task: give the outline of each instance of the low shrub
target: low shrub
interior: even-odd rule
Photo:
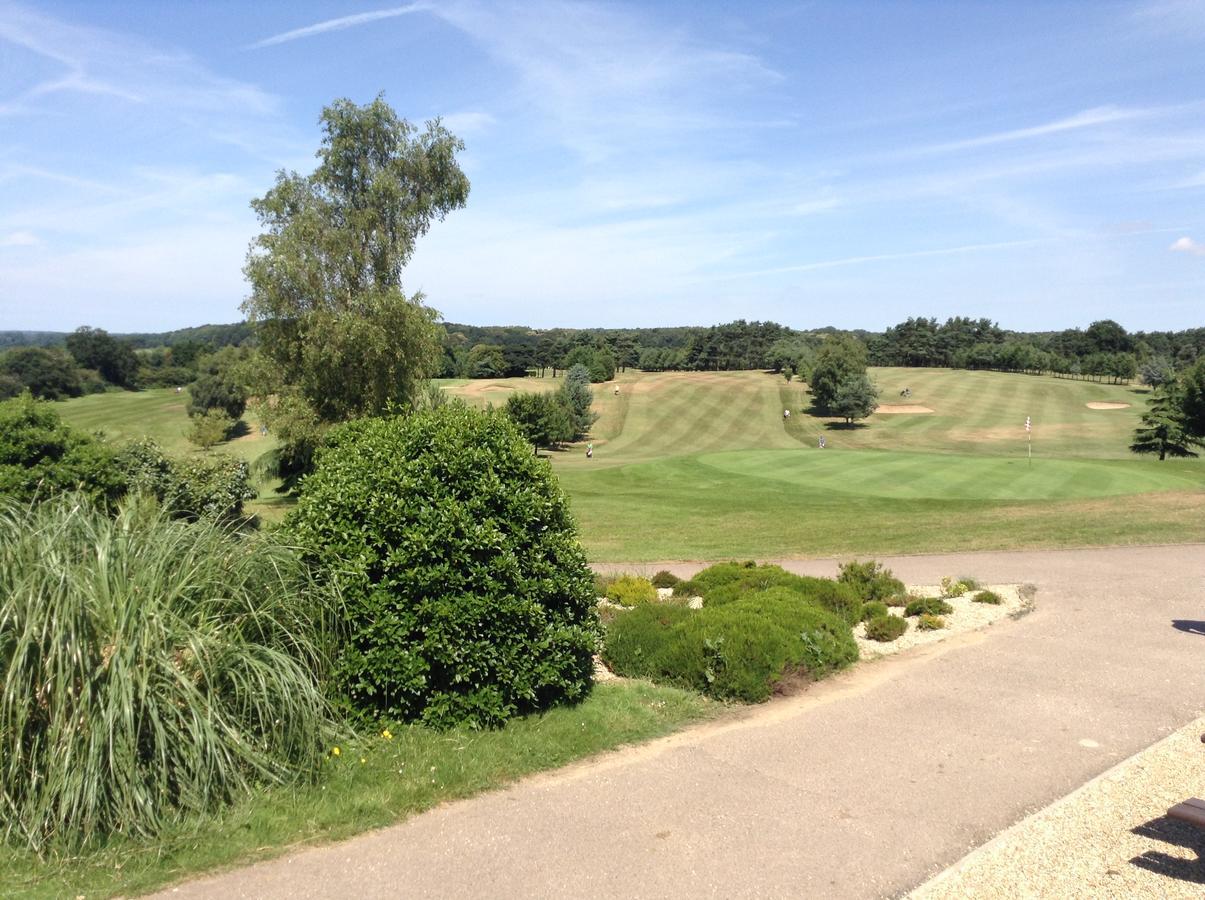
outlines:
[[[298,557],[280,545],[207,522],[189,523],[169,519],[160,507],[137,498],[113,517],[81,495],[67,494],[33,507],[0,501],[0,657],[4,667],[0,703],[0,835],[38,850],[52,844],[76,847],[114,832],[148,836],[182,815],[208,811],[264,782],[283,782],[315,771],[331,732],[331,717],[321,689],[335,605],[313,584]]]
[[[673,588],[679,583],[680,579],[675,575],[667,570],[660,570],[650,579],[655,588]]]
[[[873,559],[863,562],[852,560],[840,566],[838,581],[851,587],[858,598],[864,601],[883,601],[904,591],[905,587],[901,581],[893,576],[892,572]]]
[[[862,603],[851,587],[830,580],[792,574],[775,565],[760,565],[748,563],[721,563],[704,570],[692,579],[693,584],[708,606],[723,606],[741,599],[750,593],[775,588],[785,588],[795,593],[808,602],[838,614],[851,626],[861,620]]]
[[[225,454],[213,454],[203,457],[192,456],[184,459],[170,458],[157,443],[149,439],[142,439],[126,446],[118,453],[116,462],[131,492],[143,492],[153,495],[174,518],[237,522],[243,518],[243,502],[257,496],[249,481],[249,464],[245,461]]]
[[[965,586],[966,591],[977,591],[982,588],[982,584],[974,577],[964,575],[959,577],[958,581]]]
[[[335,667],[337,681],[354,711],[444,728],[461,723],[482,727],[496,726],[513,716],[585,698],[593,682],[593,658],[599,635],[593,578],[578,540],[568,503],[547,462],[536,457],[511,420],[500,411],[477,412],[458,402],[402,417],[355,420],[331,430],[302,486],[300,501],[284,526],[319,571],[339,586],[346,602],[349,632]]]
[[[872,618],[866,622],[866,637],[877,642],[890,642],[904,634],[908,627],[907,621],[899,616],[887,614]]]
[[[864,621],[881,616],[889,615],[888,605],[881,601],[871,601],[864,604],[862,610],[862,620]]]
[[[603,651],[604,659],[615,673],[691,688],[716,698],[756,702],[767,699],[782,679],[795,676],[817,679],[856,660],[858,651],[848,625],[837,616],[810,603],[791,590],[779,587],[751,593],[732,603],[693,611],[680,606],[648,605],[618,617],[608,628]]]
[[[918,598],[909,602],[905,609],[905,616],[915,616],[927,614],[932,615],[945,615],[953,612],[953,607],[942,598]]]
[[[686,599],[701,595],[698,584],[692,579],[688,580],[681,580],[673,586],[673,597],[680,598]]]
[[[629,607],[656,602],[658,598],[657,590],[648,579],[629,575],[624,575],[617,578],[607,586],[605,596],[611,601],[620,605]]]
[[[0,497],[24,503],[44,500],[67,491],[81,491],[104,505],[112,505],[125,492],[125,481],[114,462],[115,451],[106,444],[63,423],[51,403],[35,400],[27,393],[0,403]]]
[[[921,615],[918,620],[917,625],[918,630],[929,631],[942,629],[946,627],[944,619],[940,616],[925,613]]]
[[[194,445],[203,449],[207,449],[227,440],[232,434],[237,422],[220,409],[216,408],[207,410],[192,417],[190,426],[186,433],[187,439]]]
[[[908,593],[900,592],[890,596],[883,601],[888,607],[896,608],[897,607],[905,607],[912,600],[916,598]]]
[[[995,605],[1000,605],[1003,601],[1000,595],[990,590],[981,590],[972,597],[973,602]]]
[[[960,597],[973,588],[962,581],[948,577],[941,578],[941,597],[946,598]]]

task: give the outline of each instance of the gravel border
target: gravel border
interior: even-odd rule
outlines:
[[[890,655],[918,646],[936,642],[955,634],[987,627],[1004,618],[1022,615],[1032,609],[1033,602],[1028,592],[1023,592],[1018,584],[1006,585],[985,585],[982,589],[991,590],[1000,595],[1002,603],[997,605],[974,602],[972,598],[979,590],[969,592],[958,597],[945,598],[955,611],[942,617],[946,624],[946,628],[930,631],[922,631],[917,628],[918,616],[908,617],[909,629],[902,635],[892,642],[880,642],[866,639],[865,622],[854,627],[854,635],[863,661]],[[918,596],[939,597],[942,587],[933,585],[909,586],[909,592]],[[903,615],[903,608],[889,608],[891,615]]]
[[[955,898],[1137,898],[1199,898],[1205,896],[1205,831],[1166,817],[1165,810],[1189,797],[1205,797],[1205,716],[1201,716],[1161,741],[1122,762],[1055,803],[1016,824],[907,895],[910,900],[951,900]]]

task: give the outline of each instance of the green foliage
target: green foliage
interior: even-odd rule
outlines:
[[[853,374],[845,377],[839,382],[833,399],[829,405],[829,412],[844,419],[849,425],[872,414],[877,407],[879,394],[878,389],[865,374]]]
[[[964,581],[947,576],[943,576],[941,580],[941,597],[946,598],[959,597],[971,590],[971,586]]]
[[[881,601],[868,601],[863,605],[862,614],[862,620],[865,621],[882,616],[889,616],[889,608],[887,604]]]
[[[301,491],[300,502],[285,527],[325,577],[341,587],[348,613],[348,636],[339,653],[337,681],[355,710],[443,727],[463,722],[490,727],[522,713],[582,699],[590,690],[597,629],[593,580],[578,542],[568,504],[546,462],[534,457],[510,420],[497,410],[479,414],[458,403],[400,418],[359,420],[333,429]]]
[[[1182,376],[1179,394],[1181,420],[1184,430],[1191,436],[1198,438],[1205,438],[1205,353]]]
[[[865,375],[867,360],[866,347],[852,335],[840,334],[828,337],[817,352],[809,381],[815,407],[821,411],[830,411],[837,399],[839,388],[850,376]]]
[[[65,351],[55,348],[28,347],[9,351],[0,358],[0,374],[15,379],[36,398],[54,400],[79,396],[84,392],[75,362]]]
[[[102,329],[82,326],[65,338],[66,348],[80,368],[96,370],[105,381],[126,388],[136,388],[139,365],[139,360],[133,348],[128,342],[115,339]]]
[[[213,408],[193,417],[187,434],[188,440],[200,448],[207,449],[228,439],[237,423],[221,409]]]
[[[891,571],[873,559],[861,562],[855,559],[840,565],[838,578],[838,582],[849,586],[859,598],[865,601],[885,601],[904,592],[905,586]]]
[[[981,590],[972,597],[973,602],[995,605],[1000,605],[1003,601],[999,594],[990,590]]]
[[[698,584],[692,579],[685,579],[677,582],[673,587],[673,596],[676,598],[687,598],[701,596],[700,590]]]
[[[0,401],[6,400],[20,395],[25,389],[23,384],[19,379],[14,376],[6,374],[0,374]]]
[[[118,453],[116,463],[132,493],[139,492],[154,496],[169,516],[186,519],[204,519],[221,522],[239,522],[243,517],[243,501],[255,498],[256,492],[249,485],[249,467],[246,461],[219,454],[181,459],[172,459],[152,440],[145,439],[129,444]]]
[[[50,404],[36,401],[28,393],[0,403],[0,497],[27,504],[66,491],[81,491],[102,504],[113,503],[125,489],[125,482],[114,463],[114,452],[109,446],[65,425]]]
[[[826,579],[795,575],[775,565],[758,565],[751,561],[742,563],[731,562],[715,564],[695,575],[691,582],[697,592],[709,606],[722,606],[740,599],[750,592],[779,587],[790,590],[806,601],[835,613],[851,625],[861,620],[862,601],[849,586]]]
[[[609,381],[614,378],[616,367],[614,356],[607,349],[599,349],[594,353],[593,358],[588,367],[590,374],[591,381],[596,383]]]
[[[909,602],[905,609],[905,615],[909,617],[928,614],[933,615],[942,615],[949,614],[954,611],[952,606],[942,598],[918,598]]]
[[[313,772],[328,734],[329,716],[319,685],[324,669],[325,624],[330,614],[297,558],[276,544],[240,536],[211,524],[171,522],[153,508],[129,505],[114,520],[80,496],[64,496],[31,510],[11,503],[0,504],[0,657],[6,667],[0,697],[0,828],[7,839],[36,849],[55,844],[75,847],[112,833],[149,836],[182,814],[210,810],[264,782],[283,782]]]
[[[574,365],[568,369],[560,389],[561,396],[570,413],[571,422],[575,438],[585,437],[598,417],[592,410],[593,394],[590,385],[590,373],[584,366]]]
[[[1205,433],[1199,436],[1191,430],[1196,426],[1186,415],[1183,403],[1184,393],[1177,384],[1172,386],[1155,389],[1130,446],[1132,452],[1140,454],[1156,454],[1161,462],[1169,456],[1181,458],[1199,456],[1191,447],[1205,445]]]
[[[614,580],[607,586],[605,596],[614,603],[625,606],[636,606],[649,603],[655,603],[659,598],[655,587],[648,579],[629,575],[623,575]]]
[[[608,665],[619,674],[687,687],[717,698],[756,702],[765,700],[784,679],[794,677],[817,679],[856,660],[858,652],[848,625],[836,616],[813,605],[788,588],[751,592],[734,603],[693,611],[681,606],[656,604],[642,606],[617,618],[608,626],[603,655]]]
[[[466,375],[470,378],[499,378],[505,376],[507,368],[502,346],[494,344],[476,344],[468,352],[466,364]]]
[[[562,393],[534,392],[519,392],[509,396],[503,409],[534,448],[555,446],[575,438],[571,414]]]
[[[962,575],[958,577],[958,581],[963,585],[965,589],[963,593],[970,591],[980,590],[982,586],[978,579],[971,576]]]
[[[897,615],[885,614],[869,619],[866,624],[866,635],[868,639],[880,642],[890,642],[901,636],[908,628],[907,620]]]
[[[187,410],[189,416],[197,416],[214,409],[219,410],[232,420],[241,418],[246,409],[247,393],[242,374],[233,361],[227,359],[220,362],[215,361],[210,370],[200,375],[194,383],[189,386],[189,398]]]
[[[434,120],[420,133],[379,97],[363,107],[343,98],[324,109],[320,119],[323,131],[318,167],[310,176],[281,172],[272,190],[252,203],[264,230],[251,244],[245,270],[253,292],[243,307],[250,322],[257,325],[260,347],[272,365],[270,377],[254,387],[260,397],[291,392],[321,422],[337,422],[361,415],[380,415],[394,406],[411,407],[423,382],[437,371],[441,352],[435,312],[424,305],[422,294],[405,295],[400,278],[419,237],[446,214],[465,205],[470,184],[455,159],[464,144]],[[274,424],[273,429],[289,442],[293,439]]]
[[[674,588],[681,580],[675,575],[667,570],[659,570],[651,579],[653,586],[659,588]]]
[[[927,613],[920,615],[917,624],[917,630],[928,631],[944,629],[946,626],[945,621],[941,616]]]

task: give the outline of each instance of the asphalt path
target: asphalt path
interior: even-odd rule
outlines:
[[[1205,712],[1205,545],[940,555],[884,559],[906,583],[935,583],[943,576],[970,575],[989,583],[1034,583],[1037,609],[1020,619],[857,667],[809,690],[639,747],[624,749],[472,799],[444,805],[399,825],[166,889],[161,896],[177,898],[594,897],[864,897],[900,895],[1015,822]],[[781,564],[802,574],[833,575],[834,561],[786,561]],[[641,565],[640,569],[672,568],[689,576],[700,564]]]

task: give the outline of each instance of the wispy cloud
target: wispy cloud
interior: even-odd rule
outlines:
[[[732,273],[721,277],[725,279],[749,278],[789,273],[796,273],[861,265],[869,263],[958,255],[986,251],[1032,246],[1043,241],[1035,239],[971,244],[949,247],[924,250],[852,256],[800,264],[775,267],[751,271]]]
[[[1169,250],[1175,252],[1180,252],[1195,256],[1205,256],[1205,244],[1200,243],[1187,236],[1182,236],[1170,245]]]
[[[1102,106],[1089,109],[1052,121],[1033,126],[988,134],[972,138],[930,145],[918,149],[918,153],[944,153],[978,148],[1027,140],[1115,123],[1150,117],[1165,111],[1161,109],[1126,109],[1113,106]]]
[[[482,111],[463,111],[442,116],[443,125],[455,134],[462,137],[482,132],[490,128],[496,124],[497,120],[492,114]]]
[[[377,10],[330,19],[270,36],[249,45],[245,49],[261,49],[323,34],[352,28],[371,23],[430,10],[430,4],[422,3],[415,3],[404,6]]]

